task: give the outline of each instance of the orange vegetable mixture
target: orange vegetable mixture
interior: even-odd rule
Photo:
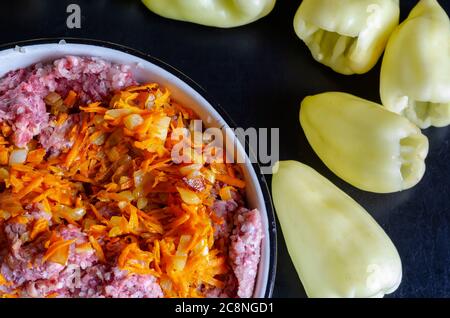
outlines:
[[[22,163],[11,163],[11,155],[16,150],[9,140],[11,129],[5,122],[1,125],[0,145],[0,227],[6,222],[30,222],[22,214],[26,212],[26,207],[34,204],[52,216],[51,226],[45,219],[35,221],[27,241],[31,242],[46,234],[44,262],[55,262],[66,265],[70,246],[76,241],[62,239],[53,228],[62,224],[73,224],[89,235],[89,242],[76,246],[76,250],[93,249],[99,260],[108,263],[116,262],[120,268],[133,273],[155,275],[166,297],[201,297],[208,289],[224,287],[225,281],[231,270],[227,264],[227,253],[224,246],[215,245],[213,223],[220,224],[221,220],[210,210],[215,199],[212,190],[216,191],[223,200],[231,199],[234,192],[242,192],[245,187],[240,166],[220,162],[206,163],[201,155],[206,144],[191,144],[191,151],[186,154],[193,162],[185,164],[173,164],[171,151],[177,141],[170,137],[176,128],[190,128],[191,121],[197,118],[193,112],[171,100],[169,91],[160,89],[157,84],[148,84],[140,86],[134,86],[115,93],[108,105],[98,102],[79,107],[80,122],[72,126],[66,138],[72,142],[71,147],[54,156],[49,155],[35,140],[29,143],[26,161]],[[77,99],[76,93],[71,90],[64,100],[65,106],[73,107]],[[56,125],[62,125],[68,118],[68,113],[60,113],[54,118]],[[113,259],[105,257],[107,251],[120,245]],[[9,283],[0,274],[0,285]],[[101,211],[116,211],[112,217]]]

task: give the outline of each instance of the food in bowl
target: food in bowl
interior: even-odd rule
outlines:
[[[42,63],[10,72],[0,79],[0,296],[7,297],[252,297],[260,258],[262,227],[260,211],[248,209],[244,193],[246,185],[240,165],[226,162],[223,156],[215,156],[213,160],[205,160],[206,139],[199,141],[183,135],[174,137],[176,131],[190,132],[197,115],[191,110],[171,99],[170,91],[154,83],[138,84],[128,66],[115,64],[93,57],[68,56],[49,63]],[[188,146],[181,162],[174,160],[173,149],[181,143]],[[213,149],[212,153],[219,154],[221,149]]]

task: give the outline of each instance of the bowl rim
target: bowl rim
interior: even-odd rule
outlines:
[[[16,41],[0,44],[0,51],[14,48],[17,46],[23,46],[59,43],[61,41],[71,41],[67,44],[80,44],[97,46],[120,51],[143,59],[157,66],[170,73],[185,83],[204,98],[219,114],[230,128],[235,128],[238,126],[224,108],[217,102],[211,96],[200,84],[183,72],[175,67],[154,56],[134,48],[124,45],[108,41],[87,38],[67,37],[50,37],[48,38],[40,38]],[[257,177],[264,201],[266,209],[268,222],[269,244],[269,257],[268,274],[266,288],[264,295],[265,298],[271,298],[273,294],[277,268],[277,228],[274,210],[268,184],[264,175],[261,171],[260,164],[251,162],[252,167]],[[247,141],[242,145],[246,153],[248,148],[251,151]]]

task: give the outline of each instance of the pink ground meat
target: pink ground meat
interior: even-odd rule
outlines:
[[[46,151],[52,154],[59,154],[60,151],[64,149],[69,149],[73,145],[74,141],[66,138],[67,133],[70,132],[71,128],[80,122],[80,116],[77,114],[68,115],[68,119],[61,125],[57,125],[54,120],[49,121],[48,126],[42,130],[39,136],[39,141]]]
[[[219,289],[213,289],[207,293],[207,297],[232,297],[247,298],[252,297],[260,258],[260,247],[262,239],[262,226],[260,214],[258,210],[249,210],[239,205],[242,198],[238,197],[227,201],[219,200],[215,201],[212,207],[213,214],[223,222],[213,224],[215,232],[214,235],[216,243],[223,241],[222,243],[229,247],[230,264],[235,277],[229,277],[223,290]]]
[[[49,116],[43,99],[50,92],[56,92],[65,97],[70,89],[78,93],[80,103],[87,103],[95,101],[101,101],[110,96],[113,91],[125,88],[136,83],[130,70],[129,66],[114,64],[95,57],[82,57],[68,56],[47,64],[37,64],[28,68],[16,70],[8,73],[0,80],[0,122],[7,121],[12,127],[14,132],[13,140],[17,147],[23,147],[35,136],[49,125]]]
[[[139,275],[135,274],[129,275],[124,271],[117,268],[114,268],[111,272],[112,277],[108,283],[104,287],[104,294],[106,297],[117,298],[161,298],[164,296],[160,285],[157,283],[156,278],[151,275]]]
[[[88,242],[88,236],[77,227],[70,225],[59,228],[59,234],[66,240],[76,239],[75,244],[71,244],[69,256],[66,266],[55,263],[49,261],[42,263],[42,258],[45,252],[44,241],[37,239],[31,244],[25,244],[34,220],[45,218],[51,222],[48,214],[37,209],[34,209],[30,212],[23,215],[30,220],[27,224],[8,222],[5,226],[4,240],[9,245],[6,254],[0,257],[0,272],[6,280],[13,284],[9,286],[0,286],[0,293],[8,293],[19,287],[21,288],[21,297],[45,297],[56,292],[59,297],[119,297],[127,298],[131,297],[150,298],[163,297],[162,291],[155,277],[151,275],[144,275],[130,274],[117,268],[114,264],[101,264],[93,250],[78,252],[75,245]]]
[[[48,262],[41,264],[42,256],[45,250],[41,241],[36,244],[25,244],[29,235],[30,225],[21,224],[21,223],[8,222],[4,229],[7,242],[9,247],[8,251],[0,261],[0,272],[7,280],[13,284],[11,288],[20,286],[31,280],[42,279],[47,279],[59,273],[64,267],[55,263]],[[35,210],[23,215],[30,220],[27,224],[31,224],[36,220],[42,218],[49,219],[49,214]],[[35,260],[35,266],[30,266],[31,260]]]
[[[222,200],[216,200],[212,207],[212,211],[215,215],[215,216],[221,220],[221,223],[213,223],[214,229],[214,236],[215,240],[223,238],[227,240],[231,232],[233,224],[233,217],[234,213],[238,208],[238,204],[233,200],[224,201]]]
[[[61,272],[57,279],[41,280],[30,282],[27,284],[25,296],[32,297],[44,297],[52,293],[57,293],[59,298],[155,298],[159,298],[163,297],[163,292],[155,277],[151,275],[143,275],[131,274],[116,267],[110,268],[101,264],[97,264],[80,271],[76,264],[70,264],[65,270]]]
[[[244,208],[241,208],[236,212],[235,217],[233,233],[230,238],[231,239],[230,252],[231,265],[238,282],[237,296],[241,298],[247,298],[252,297],[260,258],[260,253],[262,237],[262,226],[260,212],[256,209],[250,211]]]
[[[224,289],[215,288],[207,292],[207,297],[221,298],[226,297],[232,297],[247,298],[252,297],[260,258],[261,241],[263,236],[261,218],[259,211],[255,209],[251,211],[245,208],[239,206],[235,200],[222,201],[218,199],[213,205],[212,210],[216,217],[220,218],[223,222],[213,224],[215,231],[215,243],[223,241],[229,248],[230,265],[233,271],[234,276],[228,278]]]

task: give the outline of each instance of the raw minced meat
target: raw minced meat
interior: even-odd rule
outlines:
[[[118,268],[114,265],[100,263],[93,250],[77,251],[76,246],[88,242],[88,236],[78,228],[72,225],[61,227],[59,234],[66,240],[76,240],[71,246],[68,260],[65,266],[52,262],[42,262],[42,257],[45,250],[43,239],[28,245],[25,240],[29,236],[30,226],[35,220],[44,219],[51,221],[48,214],[37,209],[24,215],[30,221],[26,224],[9,221],[5,227],[6,238],[12,249],[0,261],[0,274],[12,284],[5,286],[0,286],[0,292],[8,292],[20,288],[22,297],[46,297],[54,294],[58,297],[95,297],[126,298],[130,297],[143,298],[152,298],[163,297],[162,291],[155,277],[149,274],[143,275],[131,274]]]
[[[236,276],[238,283],[238,288],[237,295],[241,298],[247,298],[252,296],[254,288],[255,279],[257,275],[258,264],[260,259],[260,254],[262,234],[261,217],[259,211],[255,209],[250,211],[245,208],[240,208],[236,213],[234,217],[234,224],[235,226],[231,237],[230,254],[230,258],[232,263],[232,267]]]
[[[106,297],[119,298],[126,298],[130,297],[135,298],[160,298],[164,296],[160,286],[154,276],[150,275],[139,275],[135,274],[129,275],[124,271],[116,268],[112,270],[112,276],[111,278],[104,287],[104,292]]]
[[[233,224],[233,217],[234,213],[239,207],[235,200],[232,199],[227,201],[221,200],[216,200],[213,205],[212,210],[215,215],[220,221],[213,224],[214,226],[214,236],[215,240],[222,239],[220,238],[228,239],[229,235],[230,235]]]
[[[61,124],[57,124],[55,120],[50,120],[47,126],[40,132],[39,137],[39,141],[46,150],[51,153],[57,153],[63,149],[69,149],[73,145],[73,141],[66,138],[67,133],[72,129],[72,127],[80,122],[79,115],[73,114],[68,116],[67,120]]]
[[[257,209],[251,210],[239,206],[234,199],[226,201],[218,200],[213,204],[213,212],[222,222],[214,224],[216,242],[221,242],[227,245],[231,266],[235,276],[228,279],[224,289],[214,289],[208,293],[208,297],[233,297],[248,298],[252,296],[260,258],[260,246],[262,238],[262,226],[260,213]]]
[[[0,80],[0,122],[5,121],[11,124],[14,132],[14,143],[19,147],[23,147],[35,136],[48,126],[49,118],[44,99],[50,92],[56,92],[65,97],[70,89],[77,93],[81,103],[86,103],[102,100],[116,90],[135,84],[131,71],[129,66],[114,64],[95,57],[84,57],[68,56],[44,65],[40,63],[28,68],[11,71]]]
[[[93,265],[80,271],[78,266],[72,264],[62,271],[59,276],[52,279],[32,281],[28,283],[22,296],[27,297],[42,298],[54,294],[59,298],[162,298],[164,295],[155,277],[151,275],[145,275],[131,274],[116,267],[110,268],[100,264]]]

